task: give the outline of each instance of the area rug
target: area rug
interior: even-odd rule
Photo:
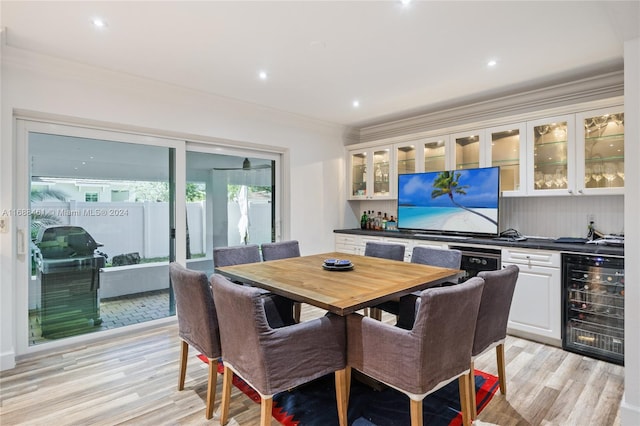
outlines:
[[[330,374],[291,390],[274,395],[272,416],[283,426],[324,426],[337,424],[337,412],[335,396],[334,375]],[[348,424],[354,426],[401,426],[410,424],[409,401],[407,396],[393,389],[384,386],[382,390],[377,390],[356,380],[352,380],[348,412]],[[457,426],[462,424],[462,417],[460,411],[458,381],[454,381],[423,399],[423,416],[425,425],[436,426]],[[477,409],[480,413],[493,397],[499,386],[497,377],[475,369],[475,386],[477,394]],[[255,402],[260,403],[260,396],[239,377],[234,376],[233,384]],[[219,362],[218,367],[219,374],[223,372],[223,365]],[[206,357],[198,356],[206,362]]]

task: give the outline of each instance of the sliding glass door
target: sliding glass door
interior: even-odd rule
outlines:
[[[279,169],[283,154],[216,146],[127,133],[19,119],[18,123],[16,180],[21,189],[17,199],[16,224],[18,232],[17,256],[18,280],[25,284],[16,286],[17,313],[16,328],[22,331],[18,337],[19,353],[35,352],[44,345],[62,345],[70,339],[81,340],[88,334],[110,331],[172,316],[175,310],[167,266],[174,259],[192,269],[213,273],[212,251],[214,247],[269,242],[279,239]]]
[[[247,244],[259,244],[276,240],[276,219],[279,211],[276,194],[276,171],[279,166],[279,155],[252,152],[238,153],[229,152],[224,154],[209,152],[204,147],[196,148],[188,148],[186,155],[186,192],[187,264],[190,269],[204,270],[209,274],[213,273],[212,251],[214,247]]]
[[[24,201],[28,212],[23,230],[28,268],[28,310],[26,314],[29,347],[62,339],[137,324],[170,316],[174,311],[168,274],[168,263],[172,260],[171,251],[172,224],[175,201],[170,189],[176,187],[171,180],[176,147],[169,141],[146,137],[143,144],[136,136],[35,123],[27,126],[23,136],[26,140],[24,154],[27,159],[27,191],[29,198]]]

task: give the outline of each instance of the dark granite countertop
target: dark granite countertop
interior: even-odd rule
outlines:
[[[465,237],[459,238],[450,236],[425,234],[417,232],[399,231],[378,231],[355,229],[342,229],[338,230],[334,230],[334,233],[377,236],[384,237],[447,242],[456,245],[477,245],[503,247],[524,248],[546,250],[573,253],[624,256],[624,247],[577,243],[556,243],[553,239],[539,238],[529,238],[524,241],[507,241],[488,238]]]

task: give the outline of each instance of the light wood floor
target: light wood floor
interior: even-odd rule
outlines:
[[[208,423],[204,416],[206,389],[206,365],[196,358],[196,353],[192,350],[188,366],[185,390],[177,392],[179,346],[176,324],[156,329],[47,355],[43,355],[21,362],[15,369],[0,373],[0,424],[4,426],[15,425],[108,425],[122,424],[143,425],[219,425],[217,413]],[[475,424],[519,425],[619,425],[618,411],[623,391],[623,367],[566,352],[560,349],[509,336],[506,343],[507,396],[497,393]],[[259,417],[259,406],[234,388],[229,425],[257,425]],[[493,351],[476,360],[476,368],[496,375],[495,356]],[[320,311],[304,305],[303,319],[321,315]],[[217,411],[221,386],[219,376]]]

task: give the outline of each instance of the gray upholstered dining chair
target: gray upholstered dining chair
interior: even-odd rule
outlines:
[[[180,364],[178,390],[184,390],[188,353],[191,345],[207,357],[209,366],[206,405],[206,418],[211,420],[215,403],[218,360],[222,354],[221,350],[217,314],[209,282],[205,273],[198,271],[189,270],[172,261],[169,267],[171,281],[175,297],[178,325],[178,332],[181,342]]]
[[[404,261],[405,245],[396,243],[372,242],[370,241],[365,243],[365,249],[364,256],[374,257],[400,261]],[[382,316],[382,311],[376,306],[364,310],[373,318],[380,320]]]
[[[300,256],[299,242],[295,240],[289,240],[287,241],[283,241],[268,243],[261,243],[262,258],[265,261],[275,260]]]
[[[290,389],[330,373],[335,373],[335,383],[339,422],[340,426],[346,426],[347,393],[345,348],[346,339],[344,318],[330,313],[320,318],[280,328],[273,328],[265,311],[263,294],[255,288],[235,285],[219,274],[213,274],[210,280],[218,308],[221,341],[223,349],[224,376],[220,424],[225,425],[228,419],[232,380],[235,373],[261,395],[261,425],[271,425],[272,398],[274,394]]]
[[[248,245],[242,245],[226,247],[215,247],[213,250],[213,262],[215,267],[219,267],[242,264],[261,262],[260,250],[258,244],[250,244]]]
[[[369,241],[370,242],[366,242],[364,255],[367,256],[382,258],[393,260],[404,261],[405,245],[396,243],[373,242]]]
[[[260,247],[256,244],[243,245],[224,247],[217,247],[213,249],[213,261],[215,267],[220,267],[244,264],[261,262]],[[277,325],[287,325],[298,321],[295,316],[294,306],[294,302],[287,298],[275,295],[265,290],[258,290],[264,294],[271,294],[270,298],[266,303],[266,308],[274,323],[277,317],[283,322]]]
[[[462,254],[460,250],[452,249],[446,249],[418,246],[413,248],[411,259],[411,263],[421,264],[456,269],[460,269]],[[377,309],[396,315],[398,326],[407,329],[411,328],[415,314],[415,300],[419,292],[396,299],[388,301],[376,306]]]
[[[447,249],[417,246],[413,248],[411,259],[411,263],[421,264],[454,269],[459,269],[461,265],[462,251],[455,249]],[[402,328],[409,329],[412,327],[415,315],[415,300],[419,293],[419,292],[402,297],[397,301],[392,301],[386,302],[379,307],[382,310],[397,315],[397,325]],[[449,284],[454,284],[454,282],[450,282]]]
[[[289,241],[284,241],[268,243],[262,243],[261,245],[262,257],[264,261],[268,261],[296,257],[300,257],[299,241],[295,240],[287,240]],[[293,317],[296,322],[300,322],[301,310],[301,303],[297,302],[293,302]]]
[[[411,330],[406,330],[357,314],[347,316],[347,362],[349,366],[408,395],[410,400],[411,426],[423,425],[422,401],[426,396],[458,378],[464,425],[470,425],[470,414],[469,363],[484,280],[476,276],[461,285],[432,288],[422,291],[416,302],[418,306],[415,322]]]
[[[519,272],[518,265],[508,265],[501,270],[491,271],[484,271],[477,274],[485,281],[478,315],[477,326],[475,332],[470,369],[470,378],[472,378],[474,367],[474,360],[479,356],[492,348],[496,347],[497,367],[501,394],[506,394],[505,360],[504,355],[504,343],[506,336],[508,319],[513,296]],[[475,392],[472,392],[470,401],[472,409],[471,416],[472,420],[477,417]]]

